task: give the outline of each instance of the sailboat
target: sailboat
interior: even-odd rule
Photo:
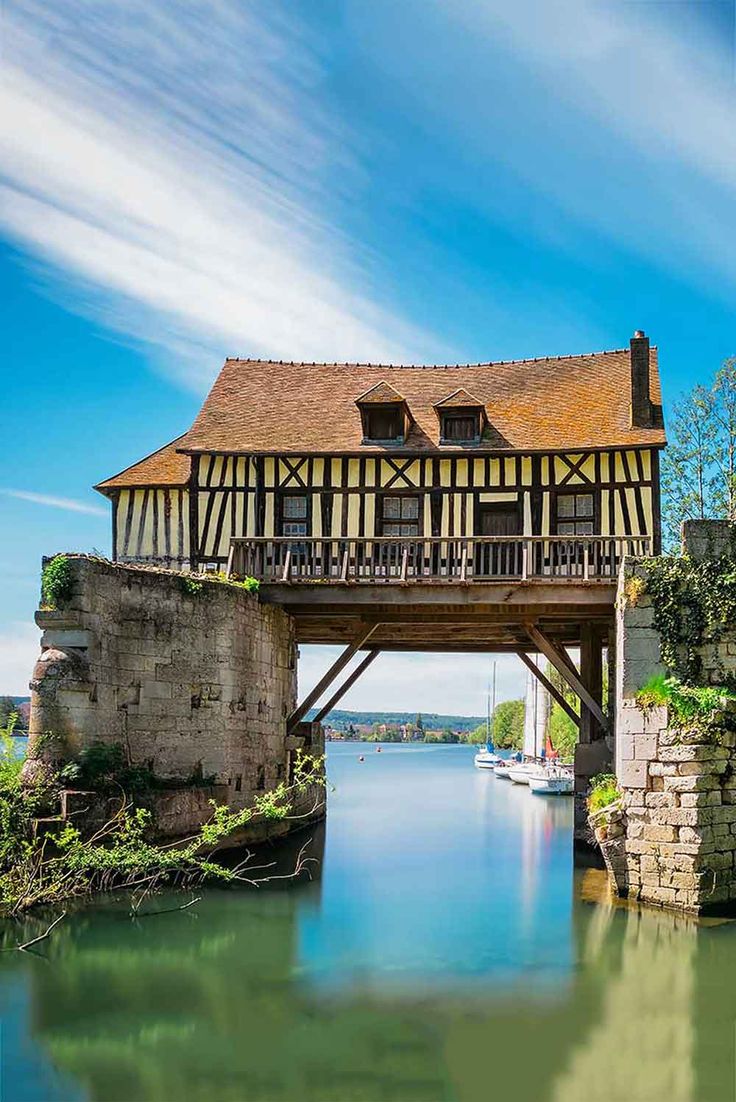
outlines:
[[[546,696],[543,700],[545,705],[540,711],[539,700],[539,686],[537,678],[529,671],[527,678],[527,686],[525,706],[523,760],[509,769],[508,776],[513,783],[530,785],[532,777],[536,777],[544,774],[544,765],[539,762],[538,741],[540,726],[544,729],[546,722]]]
[[[495,710],[496,684],[496,661],[492,665],[492,691],[490,684],[487,694],[487,734],[485,746],[477,752],[474,758],[474,765],[481,769],[495,769],[503,760],[501,756],[496,753],[491,734],[491,717]],[[493,706],[491,706],[491,691],[493,700]]]

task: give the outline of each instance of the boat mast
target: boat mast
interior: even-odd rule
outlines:
[[[534,728],[534,755],[535,759],[539,757],[538,750],[538,680],[535,675],[534,680],[533,720]],[[535,659],[535,666],[537,663]]]

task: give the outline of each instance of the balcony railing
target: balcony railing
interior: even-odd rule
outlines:
[[[252,576],[265,583],[301,583],[305,582],[362,583],[483,582],[509,580],[610,581],[616,577],[622,557],[651,555],[651,537],[576,536],[488,537],[477,536],[402,538],[385,537],[322,539],[295,537],[233,538],[226,572],[241,577]]]

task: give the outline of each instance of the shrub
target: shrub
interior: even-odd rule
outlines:
[[[591,813],[598,811],[620,800],[622,796],[622,792],[618,786],[617,779],[614,774],[599,774],[591,779],[591,790],[587,800],[588,808]]]
[[[736,694],[727,687],[687,685],[677,678],[657,675],[648,680],[636,695],[637,704],[644,712],[654,707],[667,706],[672,726],[683,727],[698,721],[706,723],[716,718],[722,710],[725,702],[736,701]]]
[[[45,605],[53,609],[57,608],[68,600],[72,593],[74,581],[72,568],[69,559],[64,555],[57,555],[45,565],[42,574],[42,597]]]

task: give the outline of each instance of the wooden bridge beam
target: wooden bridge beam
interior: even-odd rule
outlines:
[[[333,709],[346,693],[375,659],[381,651],[377,647],[369,651],[365,657],[337,690],[325,705],[323,706],[315,717],[314,722],[321,723]]]
[[[560,648],[536,625],[532,623],[525,623],[525,629],[538,650],[543,654],[557,670],[569,686],[581,700],[581,706],[587,709],[595,718],[604,733],[608,731],[608,721],[599,703],[595,698],[574,667],[566,652],[562,654]]]
[[[379,625],[378,621],[367,624],[363,624],[353,642],[349,644],[303,701],[287,719],[287,733],[291,733],[304,718],[309,710],[350,661],[355,654],[367,641]]]
[[[514,652],[535,676],[550,695],[575,724],[580,729],[580,717],[574,710],[564,696],[524,650],[518,649]]]

